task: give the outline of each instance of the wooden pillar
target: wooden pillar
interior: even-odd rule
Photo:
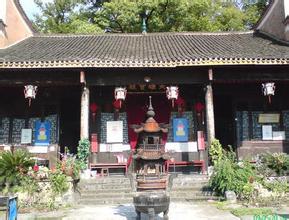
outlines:
[[[210,81],[208,85],[206,85],[205,103],[206,105],[206,117],[207,133],[207,137],[208,145],[209,147],[212,141],[215,137],[215,127],[214,112],[213,95],[213,91],[212,87],[211,82],[213,78],[213,73],[212,69],[209,69],[208,73],[209,77],[209,81]]]
[[[82,85],[81,98],[81,116],[80,121],[81,119],[80,126],[80,139],[89,138],[89,89],[86,84],[85,76],[85,72],[81,70],[80,75],[80,81]]]

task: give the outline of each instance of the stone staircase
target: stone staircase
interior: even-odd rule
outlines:
[[[78,189],[80,193],[80,197],[78,201],[79,205],[84,205],[119,204],[125,204],[132,203],[132,199],[134,195],[129,178],[122,176],[110,176],[108,177],[98,177],[93,179],[87,180],[81,180],[78,185]],[[208,182],[208,177],[205,175],[193,174],[191,175],[179,175],[173,178],[173,185],[169,193],[172,202],[204,201],[210,199],[216,200],[220,199],[214,195],[207,186]]]
[[[78,187],[80,194],[80,198],[78,202],[79,204],[84,205],[117,204],[121,204],[132,203],[133,193],[129,178],[122,176],[110,176],[108,177],[98,177],[93,179],[85,180],[81,180],[79,184],[78,183]]]
[[[169,193],[170,195],[171,201],[176,202],[202,201],[211,200],[217,200],[221,199],[217,196],[215,194],[208,186],[209,179],[207,175],[194,174],[188,175],[180,175],[179,173],[179,175],[173,178],[173,184],[171,189]]]

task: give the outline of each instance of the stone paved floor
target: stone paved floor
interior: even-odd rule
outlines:
[[[35,219],[40,220],[102,220],[135,220],[136,216],[133,205],[129,204],[124,205],[114,206],[109,205],[105,206],[89,206],[74,208],[67,210],[48,213],[44,213],[20,214],[17,220],[31,220]],[[171,203],[170,206],[169,216],[169,220],[231,220],[235,220],[239,219],[227,211],[223,211],[219,210],[211,204],[207,203]],[[148,220],[148,216],[142,214],[142,220]],[[158,220],[162,219],[162,213],[155,219]]]

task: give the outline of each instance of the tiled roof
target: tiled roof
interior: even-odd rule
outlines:
[[[232,33],[159,33],[142,35],[142,34],[75,35],[54,35],[34,36],[8,48],[0,50],[0,68],[20,68],[24,67],[31,68],[64,67],[165,67],[188,66],[215,65],[219,65],[278,64],[289,64],[289,46],[279,44],[268,39],[257,36],[253,32],[239,33]]]

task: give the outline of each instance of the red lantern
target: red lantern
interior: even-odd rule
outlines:
[[[195,104],[195,109],[197,113],[201,113],[204,109],[205,107],[202,103],[198,102]]]
[[[95,117],[98,109],[98,107],[96,103],[91,103],[90,106],[90,110],[92,114],[93,118],[93,123],[95,121]]]
[[[205,108],[204,104],[200,103],[202,102],[197,102],[194,107],[196,112],[197,112],[197,116],[198,124],[200,124],[204,125],[204,116],[203,111]]]
[[[121,100],[118,99],[114,101],[113,104],[114,108],[118,110],[121,109]]]
[[[31,104],[31,100],[34,99],[35,99],[37,91],[37,88],[39,87],[32,85],[28,85],[24,86],[24,92],[25,98],[28,98],[29,102],[29,108]]]
[[[166,95],[169,100],[172,100],[172,106],[174,109],[174,100],[176,100],[178,98],[179,94],[179,88],[176,86],[169,86],[171,87],[166,87]]]
[[[120,87],[116,87],[115,90],[114,94],[115,96],[115,100],[121,101],[120,102],[120,106],[119,110],[121,107],[121,102],[125,100],[126,98],[127,91],[126,88]]]

